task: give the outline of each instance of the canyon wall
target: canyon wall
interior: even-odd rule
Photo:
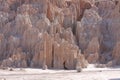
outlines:
[[[0,0],[0,66],[3,67],[25,67],[41,68],[44,66],[46,66],[51,69],[51,68],[58,69],[75,69],[77,63],[80,63],[81,68],[87,67],[87,64],[90,63],[106,64],[110,64],[109,66],[119,65],[120,63],[120,53],[119,48],[120,50],[120,1],[118,0]]]

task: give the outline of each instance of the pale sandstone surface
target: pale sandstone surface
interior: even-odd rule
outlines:
[[[81,73],[77,73],[76,70],[51,70],[47,69],[49,70],[34,69],[28,68],[24,69],[16,68],[18,69],[13,69],[13,71],[4,70],[0,70],[0,79],[13,80],[29,80],[27,79],[32,80],[120,80],[120,68],[96,68],[95,69],[93,65],[89,65],[88,68],[84,69],[83,69]]]

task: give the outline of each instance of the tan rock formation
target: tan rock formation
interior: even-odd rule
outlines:
[[[119,65],[120,63],[120,54],[119,50],[120,46],[120,42],[117,42],[117,43],[113,50],[113,54],[112,55],[115,63],[113,63]]]
[[[104,1],[98,0],[46,0],[0,0],[0,57],[0,65],[4,67],[34,67],[46,69],[46,68],[67,69],[74,69],[76,68],[76,64],[79,63],[79,67],[83,67],[81,68],[87,67],[88,62],[89,63],[103,63],[109,65],[107,66],[112,66],[116,64],[119,64],[119,58],[120,26],[120,1],[114,0],[106,0]]]
[[[92,39],[89,43],[87,48],[84,53],[85,56],[89,63],[94,63],[98,62],[99,56],[99,51],[100,47],[99,43],[98,38],[94,37],[96,38],[92,38]]]

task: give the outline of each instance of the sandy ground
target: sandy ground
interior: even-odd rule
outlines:
[[[46,70],[36,69],[32,69],[28,68],[24,69],[20,70],[22,69],[14,69],[14,71],[4,70],[0,70],[0,80],[5,80],[3,79],[8,80],[120,80],[120,68],[94,68],[94,67],[90,65],[88,68],[84,69],[83,70],[81,73],[77,73],[76,70]]]

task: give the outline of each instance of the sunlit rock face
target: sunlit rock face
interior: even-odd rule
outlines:
[[[0,57],[0,66],[3,67],[25,67],[42,68],[43,66],[47,66],[47,68],[52,69],[50,68],[59,69],[75,69],[77,65],[79,67],[86,68],[88,63],[97,63],[110,64],[111,62],[111,66],[120,64],[119,48],[120,40],[120,1],[114,0],[103,0],[105,1],[97,0],[0,0]],[[77,64],[78,62],[79,66]]]

